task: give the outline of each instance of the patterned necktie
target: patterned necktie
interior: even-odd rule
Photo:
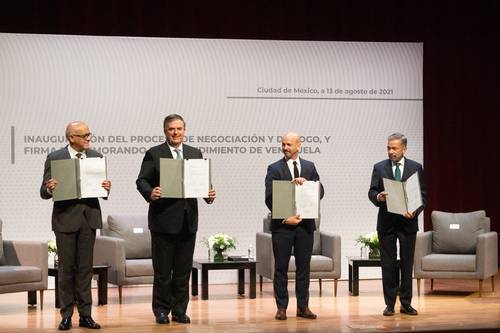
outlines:
[[[394,179],[397,181],[401,181],[401,172],[400,167],[401,163],[396,163],[396,165],[394,175]]]
[[[79,152],[75,155],[77,158],[78,159],[82,159],[83,155],[83,154]]]
[[[176,154],[176,158],[174,159],[182,159],[182,153],[180,149],[176,149],[174,150]]]
[[[297,162],[295,161],[293,162],[294,168],[294,178],[299,178],[300,176],[299,171],[297,166]]]

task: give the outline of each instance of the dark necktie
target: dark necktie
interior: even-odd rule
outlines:
[[[299,178],[300,176],[299,171],[297,166],[297,162],[295,161],[293,162],[294,168],[294,178]]]
[[[394,175],[394,179],[397,181],[401,181],[401,172],[400,167],[401,163],[396,163],[395,171]]]
[[[82,159],[83,155],[83,154],[79,152],[75,155],[78,159]]]

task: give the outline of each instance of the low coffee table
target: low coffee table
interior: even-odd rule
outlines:
[[[110,266],[102,265],[94,265],[91,273],[98,275],[97,283],[98,291],[98,305],[103,305],[107,304],[107,294],[108,274],[108,270]],[[55,278],[55,307],[60,309],[60,305],[58,295],[58,267],[48,267],[48,276],[51,276]]]
[[[250,269],[250,275],[249,292],[251,300],[256,298],[256,261],[229,261],[217,262],[199,259],[194,259],[192,266],[192,274],[191,278],[192,282],[192,296],[198,296],[198,270],[201,270],[202,274],[202,300],[208,300],[208,270],[238,270],[238,295],[244,295],[245,273],[245,269]]]
[[[381,267],[381,262],[380,258],[370,258],[352,257],[348,257],[349,287],[349,291],[352,296],[359,296],[359,267]],[[400,268],[399,267],[399,258],[397,261],[397,265],[396,269]],[[396,274],[397,279],[399,282],[399,274]]]

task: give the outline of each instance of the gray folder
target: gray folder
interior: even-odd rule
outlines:
[[[101,187],[101,181],[107,178],[106,163],[106,158],[91,157],[82,160],[78,159],[71,159],[55,160],[51,161],[51,178],[56,179],[57,185],[52,194],[53,201],[60,201],[87,198],[107,197],[108,193]]]
[[[386,203],[388,212],[403,215],[407,212],[413,212],[423,205],[422,201],[420,184],[417,171],[413,175],[408,178],[406,182],[397,181],[386,178],[383,177],[384,191],[388,193],[386,197]]]
[[[183,163],[184,159],[176,159],[160,158],[160,186],[162,190],[161,198],[184,198],[183,175]]]
[[[295,198],[295,185],[290,181],[284,181],[274,180],[272,183],[272,218],[274,219],[287,218],[296,215]]]
[[[302,185],[296,185],[290,181],[284,181],[274,180],[272,185],[273,195],[272,218],[282,219],[299,214],[303,218],[318,218],[320,210],[320,185],[319,181],[307,181]]]
[[[77,159],[64,159],[60,160],[51,160],[51,178],[58,180],[57,181],[57,185],[52,194],[53,201],[59,201],[75,199],[79,198],[78,165],[79,166]]]
[[[211,164],[209,159],[176,159],[160,158],[160,186],[162,190],[161,198],[187,198],[208,197],[208,193],[211,186]]]

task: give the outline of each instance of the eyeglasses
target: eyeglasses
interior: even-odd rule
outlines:
[[[92,133],[87,133],[85,134],[71,134],[71,136],[75,136],[86,140],[90,139],[90,138],[92,135]]]

